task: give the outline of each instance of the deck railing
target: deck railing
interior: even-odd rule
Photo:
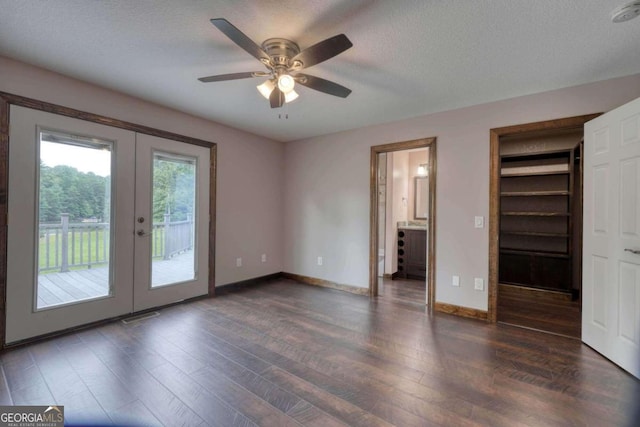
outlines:
[[[69,215],[63,213],[59,224],[39,224],[39,271],[55,271],[66,272],[70,270],[83,267],[90,268],[108,263],[110,251],[110,224],[97,222],[69,223]],[[171,222],[171,215],[165,215],[163,223],[153,223],[151,242],[152,258],[157,259],[168,259],[175,255],[193,248],[193,221],[189,215],[187,220]]]

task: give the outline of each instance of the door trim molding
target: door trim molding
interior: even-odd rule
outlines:
[[[554,132],[560,130],[577,130],[583,128],[583,124],[602,114],[600,113],[592,114],[530,123],[490,129],[490,183],[489,206],[489,270],[488,293],[488,304],[487,317],[488,321],[495,323],[497,319],[497,310],[499,267],[499,235],[500,219],[499,215],[500,207],[500,152],[499,148],[500,138],[528,133],[538,133],[543,134],[547,131]]]
[[[378,295],[378,208],[377,173],[379,164],[378,159],[378,154],[418,148],[429,148],[429,218],[427,224],[428,242],[427,275],[428,279],[427,288],[427,299],[429,307],[434,307],[435,299],[435,243],[436,237],[435,232],[436,210],[437,140],[436,136],[415,140],[385,144],[371,147],[370,174],[370,221],[369,282],[369,295],[374,297]]]
[[[215,240],[217,157],[217,144],[215,143],[117,119],[112,118],[46,102],[4,92],[0,92],[0,349],[6,348],[5,336],[6,328],[7,241],[8,186],[10,105],[15,105],[105,125],[194,145],[210,148],[210,166],[209,241],[209,296],[215,296]]]

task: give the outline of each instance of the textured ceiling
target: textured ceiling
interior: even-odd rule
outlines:
[[[625,0],[399,0],[377,1],[355,0],[215,0],[185,1],[165,0],[71,1],[0,0],[0,54],[276,140],[288,141],[569,86],[633,74],[640,72],[640,18],[619,25],[610,22],[610,12]],[[297,88],[301,98],[281,109],[271,109],[254,87],[265,79],[250,79],[204,84],[197,77],[263,69],[262,65],[209,23],[210,18],[225,17],[258,44],[270,37],[284,37],[297,42],[302,49],[337,34],[345,33],[355,46],[335,58],[305,70],[310,74],[331,80],[354,90],[345,100],[302,87]]]

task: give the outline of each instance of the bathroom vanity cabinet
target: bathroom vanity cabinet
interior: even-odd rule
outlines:
[[[426,229],[417,228],[399,228],[397,237],[398,255],[398,267],[397,278],[425,280],[426,276]]]

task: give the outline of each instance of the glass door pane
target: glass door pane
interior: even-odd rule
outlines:
[[[152,206],[153,222],[151,260],[151,288],[160,287],[195,279],[194,236],[196,180],[196,158],[177,156],[165,153],[155,152],[153,159],[153,173]]]
[[[111,295],[110,277],[111,229],[111,184],[112,142],[42,130],[39,134],[39,160],[37,257],[37,288],[36,310],[104,297]]]

